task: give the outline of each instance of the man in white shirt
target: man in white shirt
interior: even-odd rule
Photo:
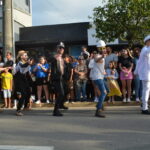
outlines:
[[[142,96],[142,114],[150,115],[150,113],[148,109],[148,102],[150,90],[150,35],[149,35],[145,37],[144,41],[145,45],[142,50],[140,55],[139,60],[136,67],[134,74],[136,75],[137,73],[139,76],[140,80],[142,80],[143,87]]]

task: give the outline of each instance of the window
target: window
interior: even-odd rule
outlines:
[[[0,6],[2,6],[3,2],[4,1],[0,0]]]
[[[26,5],[29,6],[29,0],[26,0]]]

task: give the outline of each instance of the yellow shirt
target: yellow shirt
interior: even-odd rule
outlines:
[[[11,83],[13,78],[12,74],[8,72],[9,73],[3,73],[0,75],[1,81],[2,89],[6,90],[10,90],[12,87],[11,88]]]

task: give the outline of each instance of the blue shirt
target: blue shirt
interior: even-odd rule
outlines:
[[[36,72],[36,77],[39,78],[44,78],[48,76],[48,73],[43,71],[41,67],[39,66],[38,66],[36,71],[35,74]],[[42,67],[46,69],[49,69],[49,64],[45,63],[47,64],[43,64]]]
[[[30,72],[33,74],[35,74],[34,70],[36,67],[36,65],[32,65],[30,68]]]
[[[107,78],[108,77],[112,77],[114,79],[118,79],[118,73],[116,69],[114,69],[115,74],[111,74],[112,69],[111,71],[111,69],[106,69],[106,73],[105,77]]]
[[[72,65],[73,68],[77,67],[78,63],[79,62],[73,62]]]

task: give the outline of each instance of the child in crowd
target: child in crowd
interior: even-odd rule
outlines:
[[[2,88],[4,99],[4,108],[11,108],[11,99],[12,85],[13,81],[12,83],[13,78],[12,74],[9,72],[9,68],[5,68],[4,72],[0,75],[1,80]]]
[[[115,62],[114,61],[110,61],[109,66],[109,67],[110,68],[106,69],[106,73],[105,77],[107,80],[108,85],[109,89],[109,95],[108,93],[109,98],[108,103],[112,102],[114,105],[115,101],[114,96],[117,95],[115,96],[120,96],[122,95],[120,89],[116,80],[118,79],[118,73],[115,66]]]

